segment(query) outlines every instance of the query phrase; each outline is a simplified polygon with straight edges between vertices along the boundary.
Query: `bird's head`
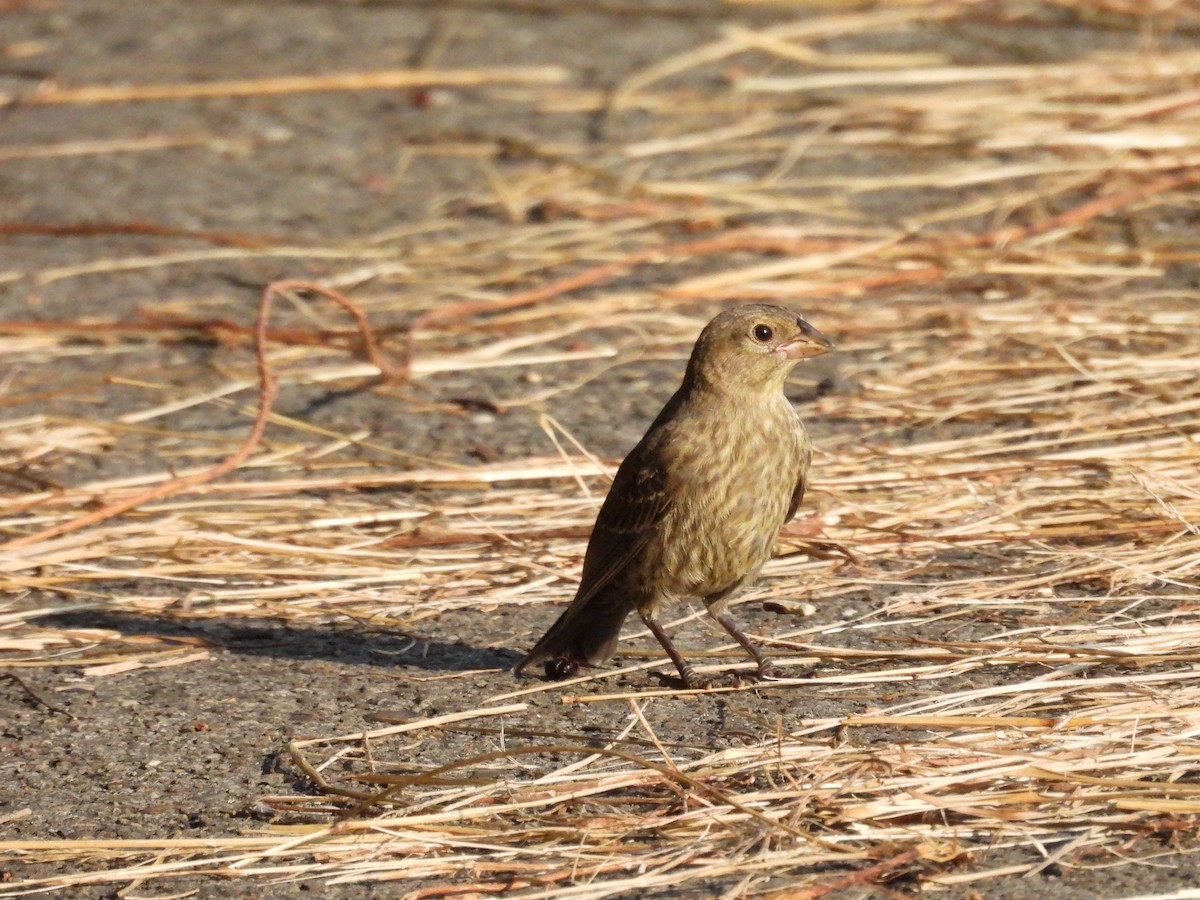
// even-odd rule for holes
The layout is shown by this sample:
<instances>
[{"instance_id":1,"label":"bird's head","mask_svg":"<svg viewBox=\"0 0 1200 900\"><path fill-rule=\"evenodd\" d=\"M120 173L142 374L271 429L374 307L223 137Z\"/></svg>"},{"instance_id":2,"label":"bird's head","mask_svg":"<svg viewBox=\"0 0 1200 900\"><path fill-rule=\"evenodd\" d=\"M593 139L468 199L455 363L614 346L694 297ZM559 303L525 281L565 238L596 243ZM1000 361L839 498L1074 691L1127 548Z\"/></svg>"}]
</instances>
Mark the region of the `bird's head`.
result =
<instances>
[{"instance_id":1,"label":"bird's head","mask_svg":"<svg viewBox=\"0 0 1200 900\"><path fill-rule=\"evenodd\" d=\"M695 345L688 368L688 380L724 391L781 387L789 372L799 361L820 355L834 349L833 343L798 315L781 307L761 303L736 307L719 314L705 327Z\"/></svg>"}]
</instances>

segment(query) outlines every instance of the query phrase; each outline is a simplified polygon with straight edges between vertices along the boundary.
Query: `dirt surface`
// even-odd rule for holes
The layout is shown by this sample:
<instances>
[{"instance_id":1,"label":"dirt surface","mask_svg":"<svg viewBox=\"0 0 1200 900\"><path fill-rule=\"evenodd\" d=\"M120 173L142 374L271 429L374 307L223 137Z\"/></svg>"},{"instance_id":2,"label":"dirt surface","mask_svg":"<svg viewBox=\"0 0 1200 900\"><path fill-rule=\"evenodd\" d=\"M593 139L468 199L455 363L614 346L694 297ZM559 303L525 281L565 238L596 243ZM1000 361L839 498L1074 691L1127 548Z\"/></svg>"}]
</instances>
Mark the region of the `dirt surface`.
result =
<instances>
[{"instance_id":1,"label":"dirt surface","mask_svg":"<svg viewBox=\"0 0 1200 900\"><path fill-rule=\"evenodd\" d=\"M611 118L592 110L541 110L493 91L436 87L407 90L360 90L118 103L12 103L0 112L0 223L98 227L95 234L9 233L0 237L0 311L6 319L131 321L144 310L250 322L261 285L277 277L325 278L376 262L322 258L316 250L401 235L436 215L492 240L511 226L470 146L608 147L644 130L644 112ZM265 824L314 821L301 810L281 813L272 796L316 793L285 756L286 742L376 728L381 717L431 717L486 705L517 686L508 670L557 614L558 606L443 609L399 632L332 611L315 621L251 612L231 619L188 613L183 607L141 612L105 607L105 599L147 593L177 604L203 586L188 573L185 556L175 577L142 576L134 560L97 560L83 590L25 590L4 611L90 605L37 620L46 629L104 629L209 651L202 660L95 677L68 666L8 670L21 678L0 680L0 836L5 840L211 838L241 835ZM0 89L11 98L31 97L39 84L176 83L405 68L562 67L574 89L608 91L661 58L707 43L731 25L761 26L813 11L682 1L599 13L545 4L106 2L22 0L0 4ZM553 453L541 416L548 414L603 459L616 458L635 442L679 378L689 321L669 345L652 347L640 362L595 373L584 363L565 367L555 377L591 380L546 402L506 408L496 401L528 393L531 381L520 367L435 375L409 393L310 383L287 387L276 411L337 436L363 429L383 452L353 445L336 450L338 465L382 474L431 465L500 463ZM30 384L26 368L5 366L7 417L48 414L65 423L135 413L158 401L138 384L150 381L198 391L247 373L248 349L206 339L149 340L82 334L75 353L58 357L51 383ZM834 718L923 695L915 682L831 693L661 698L652 707L656 735L683 747L718 749L773 733L780 721ZM1095 868L1054 863L1027 877L1003 875L1038 855L1032 848L997 849L985 860L997 877L942 889L946 896L1109 898L1174 892L1200 882L1200 863L1166 841L1150 864ZM114 446L65 456L43 475L67 486L187 464L238 445L249 421L239 406L208 404L184 409L169 418L174 444L131 427ZM1049 11L1048 18L998 31L969 24L920 32L879 49L912 52L929 47L970 62L1067 59L1095 47L1136 45L1138 33ZM188 876L136 887L128 896L290 896L309 889L328 896L397 895L389 882L334 885ZM524 696L530 709L508 725L601 739L627 725L629 707L600 703L564 704L555 693ZM426 767L498 748L499 737L467 728L415 737L409 757ZM788 391L810 413L823 395L853 395L854 351L839 366L799 374ZM868 614L890 598L878 585L818 606L804 625L820 626ZM874 440L871 424L809 416L817 446ZM7 885L77 870L78 859L24 861L18 853L2 862ZM860 210L893 223L919 210L920 196L885 192L859 198ZM741 895L787 882L748 883L735 874L657 896ZM812 169L876 175L903 169L904 158L875 159L818 160ZM959 690L1034 673L1018 666L951 677L938 690ZM923 628L922 638L967 640L990 633L982 619ZM239 257L201 231L265 241L289 251ZM757 635L779 631L782 618L754 601L738 608L738 617ZM922 737L863 725L847 737L863 747ZM971 435L978 426L961 421L913 428L912 439ZM721 640L699 619L679 630L680 640L698 648ZM876 646L866 634L847 629L825 640L849 648ZM659 681L645 671L624 676L604 689L653 687ZM624 662L655 658L645 636L625 642ZM281 303L280 324L314 328L307 311ZM354 499L368 507L391 509L399 496L383 489ZM72 887L72 896L116 896L114 884ZM423 486L403 501L436 505L438 491ZM191 253L172 265L139 265L137 259ZM517 149L495 167L532 165ZM889 887L903 894L922 890L915 877ZM872 896L874 888L849 885L838 896ZM597 339L633 340L616 325ZM433 305L416 285L414 308ZM631 275L622 288L637 293L640 275ZM53 145L55 154L14 152ZM890 637L913 637L899 622ZM147 234L146 223L178 234ZM817 664L817 676L844 663Z\"/></svg>"}]
</instances>

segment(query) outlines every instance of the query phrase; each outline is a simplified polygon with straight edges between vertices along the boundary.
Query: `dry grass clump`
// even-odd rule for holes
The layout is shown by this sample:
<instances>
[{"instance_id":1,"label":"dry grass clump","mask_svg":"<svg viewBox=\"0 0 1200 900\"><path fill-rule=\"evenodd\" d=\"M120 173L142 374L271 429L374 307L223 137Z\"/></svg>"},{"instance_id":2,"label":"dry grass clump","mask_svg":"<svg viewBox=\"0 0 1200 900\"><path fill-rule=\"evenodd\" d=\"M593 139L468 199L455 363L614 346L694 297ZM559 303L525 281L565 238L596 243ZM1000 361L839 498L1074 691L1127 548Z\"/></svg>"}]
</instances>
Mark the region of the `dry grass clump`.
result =
<instances>
[{"instance_id":1,"label":"dry grass clump","mask_svg":"<svg viewBox=\"0 0 1200 900\"><path fill-rule=\"evenodd\" d=\"M599 460L546 416L547 455L466 467L404 457L362 433L330 433L252 402L254 386L358 383L391 368L390 389L407 404L433 403L405 391L449 371L517 369L537 376L497 408L559 403L612 366L663 353L681 355L716 301L785 297L840 340L849 388L819 397L804 410L820 436L812 499L749 602L789 610L800 593L819 615L787 620L762 637L798 676L756 688L770 711L761 732L716 746L674 742L663 730L666 705L706 701L621 675L657 666L657 657L559 684L514 685L499 674L449 715L292 744L289 761L304 790L264 799L286 822L220 840L0 841L0 854L59 865L61 873L0 887L0 896L88 884L205 875L273 880L409 881L411 897L523 891L523 896L586 897L715 884L812 897L903 877L941 888L1057 866L1111 865L1194 849L1200 805L1200 595L1200 296L1180 273L1200 259L1195 237L1200 55L1169 32L1197 25L1190 4L1163 4L1135 49L1095 51L1048 63L964 64L937 50L939 27L989 15L972 3L940 3L818 15L780 26L729 26L718 40L640 72L607 98L533 75L477 81L499 101L554 112L604 107L614 131L598 160L583 147L440 147L478 160L484 188L474 200L503 223L433 218L421 228L348 247L220 247L205 260L324 254L331 276L375 324L383 356L363 362L362 338L305 294L293 297L321 327L257 329L262 371L254 375L247 323L183 320L169 308L85 352L152 400L121 416L32 414L0 423L6 477L0 561L12 598L0 610L0 664L10 673L66 665L94 675L194 662L210 651L197 643L43 624L47 611L84 607L184 617L343 621L404 632L447 613L542 607L566 599L613 460ZM191 391L122 370L130 349L198 330L226 341L228 382ZM77 353L92 323L0 324L0 354L39 374ZM55 482L55 468L138 439L160 448L138 476ZM262 441L171 431L172 415L206 406L266 427ZM197 261L184 255L115 259L7 276L41 282ZM609 705L611 734L540 725L547 693L571 709ZM1132 11L1117 3L1058 3L1060 10L1122 28ZM463 752L447 764L423 764L409 742L437 738ZM380 466L339 457L348 446L374 455ZM380 495L363 489L402 486L426 491ZM1011 5L1011 20L1047 12Z\"/></svg>"}]
</instances>

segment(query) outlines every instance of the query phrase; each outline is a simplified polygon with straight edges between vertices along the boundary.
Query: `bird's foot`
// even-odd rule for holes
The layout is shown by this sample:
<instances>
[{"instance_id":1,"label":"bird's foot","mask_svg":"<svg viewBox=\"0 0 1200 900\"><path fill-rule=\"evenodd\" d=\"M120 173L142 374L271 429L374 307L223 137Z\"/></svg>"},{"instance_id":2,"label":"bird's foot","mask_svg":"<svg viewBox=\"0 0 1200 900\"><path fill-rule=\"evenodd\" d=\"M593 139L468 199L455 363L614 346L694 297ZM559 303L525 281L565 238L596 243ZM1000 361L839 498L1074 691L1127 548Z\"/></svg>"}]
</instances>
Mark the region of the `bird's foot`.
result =
<instances>
[{"instance_id":1,"label":"bird's foot","mask_svg":"<svg viewBox=\"0 0 1200 900\"><path fill-rule=\"evenodd\" d=\"M756 674L757 679L763 681L773 680L786 677L782 670L774 664L770 662L763 662L758 667Z\"/></svg>"},{"instance_id":2,"label":"bird's foot","mask_svg":"<svg viewBox=\"0 0 1200 900\"><path fill-rule=\"evenodd\" d=\"M699 674L689 666L685 669L681 669L679 675L669 675L655 670L650 673L659 680L661 684L677 689L690 690L703 690L720 685L720 679L709 676Z\"/></svg>"},{"instance_id":3,"label":"bird's foot","mask_svg":"<svg viewBox=\"0 0 1200 900\"><path fill-rule=\"evenodd\" d=\"M711 675L701 675L689 666L680 670L679 676L672 676L659 672L651 673L665 685L690 690L703 690L715 687L737 687L771 681L779 678L786 677L782 671L772 663L766 662L753 671L742 671L732 670Z\"/></svg>"},{"instance_id":4,"label":"bird's foot","mask_svg":"<svg viewBox=\"0 0 1200 900\"><path fill-rule=\"evenodd\" d=\"M753 672L738 671L733 673L734 680L737 685L762 683L785 677L782 671L772 663L767 662L762 664Z\"/></svg>"}]
</instances>

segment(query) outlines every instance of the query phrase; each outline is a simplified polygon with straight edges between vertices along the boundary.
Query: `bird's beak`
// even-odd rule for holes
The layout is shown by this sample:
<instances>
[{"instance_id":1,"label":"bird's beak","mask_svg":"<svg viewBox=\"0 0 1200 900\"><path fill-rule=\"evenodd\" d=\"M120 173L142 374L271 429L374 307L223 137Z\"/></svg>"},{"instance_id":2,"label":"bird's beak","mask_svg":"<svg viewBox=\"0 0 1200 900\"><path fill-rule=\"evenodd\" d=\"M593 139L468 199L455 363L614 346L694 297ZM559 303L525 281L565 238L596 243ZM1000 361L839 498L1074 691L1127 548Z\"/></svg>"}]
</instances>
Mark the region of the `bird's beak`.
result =
<instances>
[{"instance_id":1,"label":"bird's beak","mask_svg":"<svg viewBox=\"0 0 1200 900\"><path fill-rule=\"evenodd\" d=\"M775 348L775 352L788 359L795 360L801 360L817 356L835 349L833 342L827 337L803 320L797 320L800 327L800 334L780 344Z\"/></svg>"}]
</instances>

